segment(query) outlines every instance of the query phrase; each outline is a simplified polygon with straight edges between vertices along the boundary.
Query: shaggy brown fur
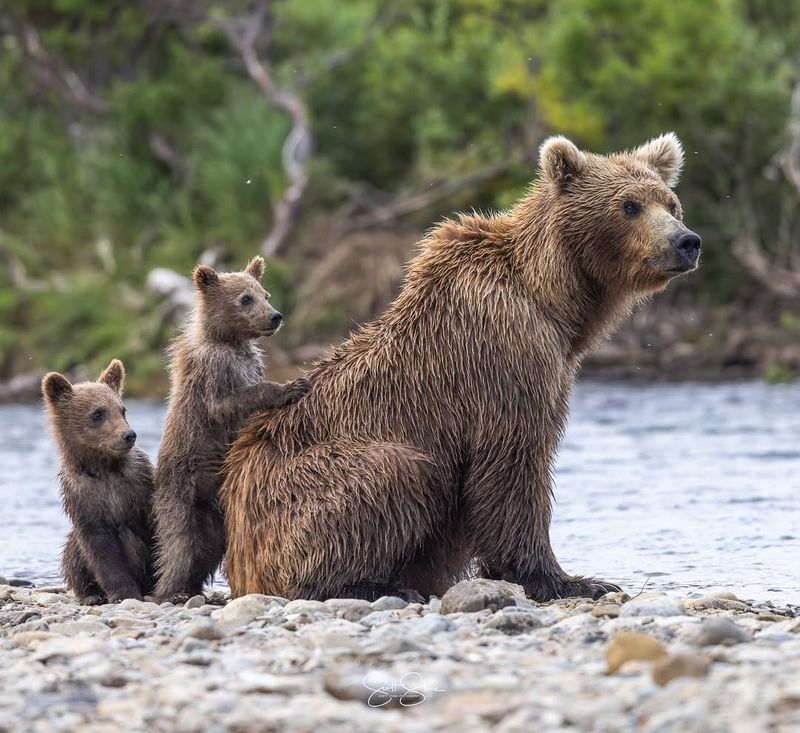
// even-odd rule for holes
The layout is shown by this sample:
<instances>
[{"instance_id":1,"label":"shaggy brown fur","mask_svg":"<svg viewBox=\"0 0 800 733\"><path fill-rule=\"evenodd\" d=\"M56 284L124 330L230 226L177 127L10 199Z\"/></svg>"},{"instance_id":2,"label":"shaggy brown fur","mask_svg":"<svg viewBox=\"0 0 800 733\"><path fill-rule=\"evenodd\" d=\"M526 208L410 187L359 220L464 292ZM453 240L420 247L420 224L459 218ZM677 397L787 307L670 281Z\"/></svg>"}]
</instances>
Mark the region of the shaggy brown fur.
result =
<instances>
[{"instance_id":1,"label":"shaggy brown fur","mask_svg":"<svg viewBox=\"0 0 800 733\"><path fill-rule=\"evenodd\" d=\"M283 317L268 303L268 295L259 282L264 270L264 259L256 256L243 272L221 274L206 266L197 266L192 277L198 292L198 304L184 332L175 339L170 348L171 393L168 413L156 468L154 511L157 533L157 583L155 595L162 599L201 593L204 582L212 576L224 554L224 526L218 496L225 451L247 417L256 412L282 407L299 399L309 388L308 380L300 379L286 385L263 381L263 356L255 340L276 333Z\"/></svg>"},{"instance_id":2,"label":"shaggy brown fur","mask_svg":"<svg viewBox=\"0 0 800 733\"><path fill-rule=\"evenodd\" d=\"M569 575L560 567L550 546L551 470L565 424L571 387L582 356L602 339L635 302L664 287L676 275L696 268L700 239L682 225L680 204L672 191L682 163L683 152L675 135L665 135L631 152L606 157L582 152L565 138L551 138L541 147L541 180L511 211L490 217L473 215L442 223L430 232L411 266L401 294L385 314L344 343L310 374L313 390L306 399L284 411L254 417L230 450L223 493L228 543L226 566L233 595L255 592L293 597L323 598L342 594L370 596L404 586L439 595L475 561L484 576L521 583L532 598L543 600L567 596L597 597L616 585Z\"/></svg>"},{"instance_id":3,"label":"shaggy brown fur","mask_svg":"<svg viewBox=\"0 0 800 733\"><path fill-rule=\"evenodd\" d=\"M119 360L113 360L96 382L73 385L61 374L51 373L44 378L42 387L48 416L60 455L60 477L64 510L73 524L62 554L62 569L67 584L82 603L90 605L132 598L140 599L152 591L154 575L152 559L153 534L150 519L150 507L153 485L153 468L146 454L134 445L136 434L129 427L121 398L124 380L124 366Z\"/></svg>"}]
</instances>

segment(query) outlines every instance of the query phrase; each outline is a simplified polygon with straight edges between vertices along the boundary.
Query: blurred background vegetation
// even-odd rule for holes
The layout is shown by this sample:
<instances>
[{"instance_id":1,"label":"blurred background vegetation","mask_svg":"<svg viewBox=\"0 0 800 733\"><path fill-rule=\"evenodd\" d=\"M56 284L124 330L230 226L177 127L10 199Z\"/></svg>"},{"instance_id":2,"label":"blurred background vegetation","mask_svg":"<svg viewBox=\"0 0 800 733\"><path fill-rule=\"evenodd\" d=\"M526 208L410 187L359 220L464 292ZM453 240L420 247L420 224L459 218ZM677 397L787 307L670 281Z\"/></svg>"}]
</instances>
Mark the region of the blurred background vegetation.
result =
<instances>
[{"instance_id":1,"label":"blurred background vegetation","mask_svg":"<svg viewBox=\"0 0 800 733\"><path fill-rule=\"evenodd\" d=\"M704 236L703 271L670 290L630 322L590 365L612 375L789 377L800 370L800 6L799 0L567 0L311 0L252 3L179 0L0 0L0 382L36 375L45 369L96 371L114 355L127 361L134 392L164 391L162 350L180 313L156 267L187 274L200 258L234 270L260 249L270 257L267 286L289 323L270 346L276 370L315 356L359 322L372 318L394 296L416 239L432 222L459 209L507 207L536 175L536 148L545 136L556 131L599 153L630 147L666 130L675 130L688 150L680 192L689 225Z\"/></svg>"}]
</instances>

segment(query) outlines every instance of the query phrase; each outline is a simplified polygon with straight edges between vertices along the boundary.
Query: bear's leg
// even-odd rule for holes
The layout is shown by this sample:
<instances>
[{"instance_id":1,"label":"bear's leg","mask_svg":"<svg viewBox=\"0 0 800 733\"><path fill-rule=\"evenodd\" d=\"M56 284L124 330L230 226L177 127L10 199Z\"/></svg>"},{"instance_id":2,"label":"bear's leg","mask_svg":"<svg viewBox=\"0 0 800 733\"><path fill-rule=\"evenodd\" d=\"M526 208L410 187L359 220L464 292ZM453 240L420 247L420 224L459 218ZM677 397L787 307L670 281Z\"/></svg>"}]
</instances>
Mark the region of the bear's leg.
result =
<instances>
[{"instance_id":1,"label":"bear's leg","mask_svg":"<svg viewBox=\"0 0 800 733\"><path fill-rule=\"evenodd\" d=\"M167 509L162 502L157 520L159 529L156 558L157 580L154 592L156 599L182 602L193 596L203 593L203 584L210 579L222 560L224 553L224 522L218 506L213 502L192 504L191 508L176 498Z\"/></svg>"},{"instance_id":2,"label":"bear's leg","mask_svg":"<svg viewBox=\"0 0 800 733\"><path fill-rule=\"evenodd\" d=\"M427 542L416 551L413 558L400 574L400 584L404 587L417 589L425 597L436 596L440 597L454 584L469 577L472 557L471 549L466 541L463 524L452 519L440 524L439 530L429 538Z\"/></svg>"},{"instance_id":3,"label":"bear's leg","mask_svg":"<svg viewBox=\"0 0 800 733\"><path fill-rule=\"evenodd\" d=\"M548 601L556 598L575 597L598 598L608 592L621 590L614 584L592 578L568 575L560 566L551 548L549 532L552 511L549 467L531 460L525 455L516 455L512 461L505 451L495 451L495 458L476 462L465 483L464 496L468 538L475 549L480 573L483 577L505 580L523 585L527 596L537 601Z\"/></svg>"},{"instance_id":4,"label":"bear's leg","mask_svg":"<svg viewBox=\"0 0 800 733\"><path fill-rule=\"evenodd\" d=\"M100 605L108 602L105 594L90 571L76 540L73 531L70 531L62 553L62 571L67 585L73 592L82 605Z\"/></svg>"},{"instance_id":5,"label":"bear's leg","mask_svg":"<svg viewBox=\"0 0 800 733\"><path fill-rule=\"evenodd\" d=\"M228 472L222 494L227 536L226 570L233 596L256 593L318 599L355 594L372 597L401 590L394 581L437 523L442 493L436 470L428 455L402 444L337 442L312 446L294 455L284 455L263 441L238 449L228 462Z\"/></svg>"}]
</instances>

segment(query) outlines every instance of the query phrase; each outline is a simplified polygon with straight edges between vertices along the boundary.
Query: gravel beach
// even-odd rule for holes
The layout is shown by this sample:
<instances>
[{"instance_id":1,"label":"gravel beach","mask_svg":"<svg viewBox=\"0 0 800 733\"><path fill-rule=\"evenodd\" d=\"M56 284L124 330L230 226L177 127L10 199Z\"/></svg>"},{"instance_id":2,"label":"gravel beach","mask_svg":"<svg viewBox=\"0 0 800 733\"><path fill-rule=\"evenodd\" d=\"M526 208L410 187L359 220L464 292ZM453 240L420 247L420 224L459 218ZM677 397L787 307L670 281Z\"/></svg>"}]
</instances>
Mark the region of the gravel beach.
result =
<instances>
[{"instance_id":1,"label":"gravel beach","mask_svg":"<svg viewBox=\"0 0 800 733\"><path fill-rule=\"evenodd\" d=\"M0 584L0 731L162 731L262 733L274 731L623 731L719 733L800 730L800 609L740 600L730 592L685 599L649 592L633 598L617 592L595 602L575 598L542 605L525 600L519 587L497 581L465 581L424 606L388 596L372 603L345 598L318 602L252 595L230 601L220 594L195 597L182 606L127 600L115 605L82 607L63 588L26 588Z\"/></svg>"}]
</instances>

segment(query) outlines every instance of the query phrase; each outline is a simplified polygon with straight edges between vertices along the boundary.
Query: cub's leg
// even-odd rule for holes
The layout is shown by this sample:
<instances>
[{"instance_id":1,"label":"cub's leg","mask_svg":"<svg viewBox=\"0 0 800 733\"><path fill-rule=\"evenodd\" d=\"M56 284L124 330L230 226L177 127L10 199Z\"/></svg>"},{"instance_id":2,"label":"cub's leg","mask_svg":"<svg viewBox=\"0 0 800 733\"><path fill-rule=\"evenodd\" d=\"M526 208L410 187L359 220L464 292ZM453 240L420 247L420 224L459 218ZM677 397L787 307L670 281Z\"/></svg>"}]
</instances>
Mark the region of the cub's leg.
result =
<instances>
[{"instance_id":1,"label":"cub's leg","mask_svg":"<svg viewBox=\"0 0 800 733\"><path fill-rule=\"evenodd\" d=\"M157 516L158 528L158 546L156 556L157 579L154 594L160 600L184 601L191 596L201 594L205 582L210 579L222 560L225 551L223 518L217 501L195 501L191 503L181 496L173 496L159 503Z\"/></svg>"},{"instance_id":2,"label":"cub's leg","mask_svg":"<svg viewBox=\"0 0 800 733\"><path fill-rule=\"evenodd\" d=\"M85 560L82 555L73 531L70 530L62 554L62 572L67 585L73 592L82 605L100 605L108 602L106 595L91 573Z\"/></svg>"},{"instance_id":3,"label":"cub's leg","mask_svg":"<svg viewBox=\"0 0 800 733\"><path fill-rule=\"evenodd\" d=\"M229 457L227 478L222 491L227 541L226 570L233 595L258 592L296 598L324 599L357 592L367 596L383 595L398 574L432 530L441 515L442 489L435 466L427 454L402 444L384 443L338 442L313 446L291 456L275 450L266 440L255 443L235 445Z\"/></svg>"}]
</instances>

